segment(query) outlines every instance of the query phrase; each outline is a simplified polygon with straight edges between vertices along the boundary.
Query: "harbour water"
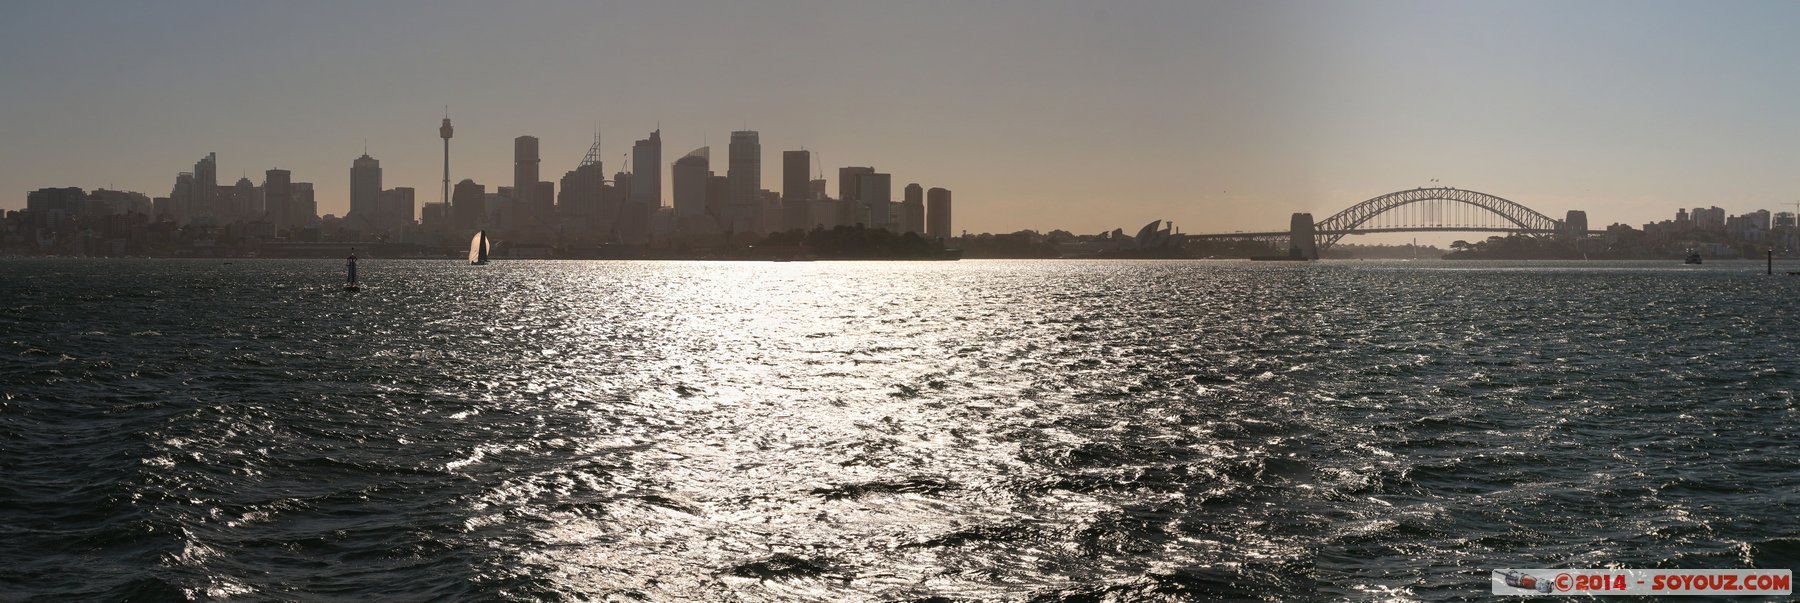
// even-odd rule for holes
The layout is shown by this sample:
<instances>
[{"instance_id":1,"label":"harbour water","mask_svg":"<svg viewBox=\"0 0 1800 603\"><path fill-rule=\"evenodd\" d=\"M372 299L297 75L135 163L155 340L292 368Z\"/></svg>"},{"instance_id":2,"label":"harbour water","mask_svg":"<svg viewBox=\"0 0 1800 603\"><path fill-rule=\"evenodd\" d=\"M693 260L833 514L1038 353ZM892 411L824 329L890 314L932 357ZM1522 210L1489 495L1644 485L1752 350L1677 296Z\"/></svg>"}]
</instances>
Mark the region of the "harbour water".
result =
<instances>
[{"instance_id":1,"label":"harbour water","mask_svg":"<svg viewBox=\"0 0 1800 603\"><path fill-rule=\"evenodd\" d=\"M343 261L0 259L0 600L1169 601L1196 600L1488 600L1488 570L1505 567L1800 568L1800 277L1761 275L1762 263L1326 262L1301 266L1222 262L691 263L386 261L363 258L360 293L341 292Z\"/></svg>"}]
</instances>

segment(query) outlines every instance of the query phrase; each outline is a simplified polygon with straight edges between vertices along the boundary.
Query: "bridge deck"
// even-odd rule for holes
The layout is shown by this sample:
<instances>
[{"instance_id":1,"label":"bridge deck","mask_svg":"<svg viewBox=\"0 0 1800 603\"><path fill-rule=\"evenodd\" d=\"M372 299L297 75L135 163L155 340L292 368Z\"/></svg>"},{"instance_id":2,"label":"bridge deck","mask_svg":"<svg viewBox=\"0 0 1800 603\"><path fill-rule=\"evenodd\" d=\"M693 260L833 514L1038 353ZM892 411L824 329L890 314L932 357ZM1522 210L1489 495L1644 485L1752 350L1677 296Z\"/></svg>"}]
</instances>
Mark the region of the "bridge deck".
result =
<instances>
[{"instance_id":1,"label":"bridge deck","mask_svg":"<svg viewBox=\"0 0 1800 603\"><path fill-rule=\"evenodd\" d=\"M1346 230L1318 230L1315 235L1353 235L1408 232L1493 232L1535 234L1557 234L1553 230L1489 227L1411 227L1365 228ZM1272 232L1245 232L1223 233L1183 234L1185 238L1206 240L1217 239L1263 238L1267 237L1288 236L1289 231L1274 231ZM1605 230L1587 230L1585 234L1594 235L1604 234Z\"/></svg>"}]
</instances>

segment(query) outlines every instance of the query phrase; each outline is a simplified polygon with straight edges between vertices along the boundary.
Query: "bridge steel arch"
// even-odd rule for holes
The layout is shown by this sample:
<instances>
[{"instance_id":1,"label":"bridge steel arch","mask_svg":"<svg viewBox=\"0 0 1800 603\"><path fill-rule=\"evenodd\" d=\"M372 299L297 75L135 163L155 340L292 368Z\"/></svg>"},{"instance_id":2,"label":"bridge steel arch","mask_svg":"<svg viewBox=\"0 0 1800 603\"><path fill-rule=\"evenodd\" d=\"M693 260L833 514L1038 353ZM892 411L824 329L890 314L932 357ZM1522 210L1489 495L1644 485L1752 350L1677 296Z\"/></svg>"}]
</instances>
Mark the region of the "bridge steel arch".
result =
<instances>
[{"instance_id":1,"label":"bridge steel arch","mask_svg":"<svg viewBox=\"0 0 1800 603\"><path fill-rule=\"evenodd\" d=\"M1556 231L1558 223L1553 219L1518 203L1496 196L1476 191L1451 188L1419 188L1385 194L1356 204L1315 224L1317 248L1320 252L1328 249L1344 236L1356 232L1357 227L1379 215L1410 204L1431 201L1448 201L1465 203L1495 214L1517 226L1517 230L1535 234L1550 234Z\"/></svg>"}]
</instances>

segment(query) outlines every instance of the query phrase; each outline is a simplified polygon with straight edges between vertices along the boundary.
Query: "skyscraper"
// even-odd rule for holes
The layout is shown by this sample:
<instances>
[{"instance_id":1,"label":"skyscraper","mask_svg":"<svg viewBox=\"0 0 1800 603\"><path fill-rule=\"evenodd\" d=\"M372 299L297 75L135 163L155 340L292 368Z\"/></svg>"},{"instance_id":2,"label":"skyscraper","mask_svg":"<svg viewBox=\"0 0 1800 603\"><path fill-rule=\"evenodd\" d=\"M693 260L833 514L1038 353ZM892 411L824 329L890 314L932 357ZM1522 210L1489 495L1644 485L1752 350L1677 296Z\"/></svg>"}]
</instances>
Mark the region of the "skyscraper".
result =
<instances>
[{"instance_id":1,"label":"skyscraper","mask_svg":"<svg viewBox=\"0 0 1800 603\"><path fill-rule=\"evenodd\" d=\"M293 182L291 186L293 215L297 221L290 226L297 231L311 226L318 219L317 206L312 183L308 182Z\"/></svg>"},{"instance_id":2,"label":"skyscraper","mask_svg":"<svg viewBox=\"0 0 1800 603\"><path fill-rule=\"evenodd\" d=\"M147 216L153 215L151 208L152 200L148 196L135 192L111 190L102 188L88 193L87 198L81 204L83 213L113 216L140 214Z\"/></svg>"},{"instance_id":3,"label":"skyscraper","mask_svg":"<svg viewBox=\"0 0 1800 603\"><path fill-rule=\"evenodd\" d=\"M171 191L171 214L176 222L183 225L190 223L194 218L195 209L193 204L194 200L194 177L192 172L179 172Z\"/></svg>"},{"instance_id":4,"label":"skyscraper","mask_svg":"<svg viewBox=\"0 0 1800 603\"><path fill-rule=\"evenodd\" d=\"M354 160L350 176L350 205L346 217L365 227L380 227L379 202L382 189L382 174L379 162L366 153Z\"/></svg>"},{"instance_id":5,"label":"skyscraper","mask_svg":"<svg viewBox=\"0 0 1800 603\"><path fill-rule=\"evenodd\" d=\"M483 218L483 229L509 230L517 227L511 223L517 220L514 211L518 203L510 194L511 187L496 187L496 192L484 194L481 205Z\"/></svg>"},{"instance_id":6,"label":"skyscraper","mask_svg":"<svg viewBox=\"0 0 1800 603\"><path fill-rule=\"evenodd\" d=\"M899 226L898 232L903 234L908 232L924 234L925 228L925 217L924 194L923 188L918 183L912 183L905 186L903 201L900 206L901 214L898 222Z\"/></svg>"},{"instance_id":7,"label":"skyscraper","mask_svg":"<svg viewBox=\"0 0 1800 603\"><path fill-rule=\"evenodd\" d=\"M593 237L598 226L601 202L604 186L604 174L602 164L596 160L592 163L583 163L574 170L566 173L561 180L557 206L558 221L566 227L572 227L572 233L582 237Z\"/></svg>"},{"instance_id":8,"label":"skyscraper","mask_svg":"<svg viewBox=\"0 0 1800 603\"><path fill-rule=\"evenodd\" d=\"M734 232L755 232L760 222L758 214L761 186L760 141L758 131L733 131L731 135L728 152L729 203L726 228Z\"/></svg>"},{"instance_id":9,"label":"skyscraper","mask_svg":"<svg viewBox=\"0 0 1800 603\"><path fill-rule=\"evenodd\" d=\"M811 215L811 203L812 197L810 183L811 153L805 150L783 151L783 184L782 197L783 225L785 229L809 229L816 224Z\"/></svg>"},{"instance_id":10,"label":"skyscraper","mask_svg":"<svg viewBox=\"0 0 1800 603\"><path fill-rule=\"evenodd\" d=\"M415 189L408 187L397 187L381 192L380 216L377 229L393 229L402 228L413 224L416 216L416 208Z\"/></svg>"},{"instance_id":11,"label":"skyscraper","mask_svg":"<svg viewBox=\"0 0 1800 603\"><path fill-rule=\"evenodd\" d=\"M861 176L875 173L873 167L843 167L839 169L840 175L839 186L840 190L838 224L849 226L860 224L866 225L870 223L868 209L861 199Z\"/></svg>"},{"instance_id":12,"label":"skyscraper","mask_svg":"<svg viewBox=\"0 0 1800 603\"><path fill-rule=\"evenodd\" d=\"M87 193L78 187L38 189L27 194L27 209L34 215L33 222L38 229L59 232L73 229Z\"/></svg>"},{"instance_id":13,"label":"skyscraper","mask_svg":"<svg viewBox=\"0 0 1800 603\"><path fill-rule=\"evenodd\" d=\"M783 211L781 193L765 189L759 192L760 200L758 210L759 221L756 231L760 234L766 234L783 230Z\"/></svg>"},{"instance_id":14,"label":"skyscraper","mask_svg":"<svg viewBox=\"0 0 1800 603\"><path fill-rule=\"evenodd\" d=\"M524 222L547 221L548 217L544 203L535 198L536 184L539 180L539 140L532 136L520 136L515 139L515 163L512 204L515 214L525 218Z\"/></svg>"},{"instance_id":15,"label":"skyscraper","mask_svg":"<svg viewBox=\"0 0 1800 603\"><path fill-rule=\"evenodd\" d=\"M804 150L783 151L783 187L782 194L785 199L810 199L812 195L810 185L811 152Z\"/></svg>"},{"instance_id":16,"label":"skyscraper","mask_svg":"<svg viewBox=\"0 0 1800 603\"><path fill-rule=\"evenodd\" d=\"M858 179L859 185L858 199L868 210L867 228L886 228L894 231L891 214L891 175L884 173L861 174Z\"/></svg>"},{"instance_id":17,"label":"skyscraper","mask_svg":"<svg viewBox=\"0 0 1800 603\"><path fill-rule=\"evenodd\" d=\"M538 201L539 205L536 212L541 220L540 226L552 228L556 226L554 202L555 198L555 183L547 181L538 181L534 185L529 197Z\"/></svg>"},{"instance_id":18,"label":"skyscraper","mask_svg":"<svg viewBox=\"0 0 1800 603\"><path fill-rule=\"evenodd\" d=\"M820 178L808 181L812 199L810 217L813 226L830 229L840 225L840 202L829 197L827 190L827 180Z\"/></svg>"},{"instance_id":19,"label":"skyscraper","mask_svg":"<svg viewBox=\"0 0 1800 603\"><path fill-rule=\"evenodd\" d=\"M927 193L927 222L926 233L930 238L945 239L952 236L952 196L950 190L933 187Z\"/></svg>"},{"instance_id":20,"label":"skyscraper","mask_svg":"<svg viewBox=\"0 0 1800 603\"><path fill-rule=\"evenodd\" d=\"M1722 208L1714 206L1709 208L1694 208L1690 215L1698 230L1722 231L1725 225L1726 211Z\"/></svg>"},{"instance_id":21,"label":"skyscraper","mask_svg":"<svg viewBox=\"0 0 1800 603\"><path fill-rule=\"evenodd\" d=\"M207 156L196 163L193 174L193 182L190 192L191 200L191 210L196 217L210 223L218 224L224 213L219 205L216 164L216 153L209 152Z\"/></svg>"},{"instance_id":22,"label":"skyscraper","mask_svg":"<svg viewBox=\"0 0 1800 603\"><path fill-rule=\"evenodd\" d=\"M226 209L224 221L228 223L249 220L260 215L260 194L255 185L246 176L241 176L231 189L229 202L225 205Z\"/></svg>"},{"instance_id":23,"label":"skyscraper","mask_svg":"<svg viewBox=\"0 0 1800 603\"><path fill-rule=\"evenodd\" d=\"M671 170L672 191L675 214L678 220L689 220L706 215L707 185L710 170L709 147L700 147L687 154L673 163Z\"/></svg>"},{"instance_id":24,"label":"skyscraper","mask_svg":"<svg viewBox=\"0 0 1800 603\"><path fill-rule=\"evenodd\" d=\"M705 193L705 202L706 214L712 217L719 228L728 229L732 226L728 220L730 213L730 186L728 177L709 171Z\"/></svg>"},{"instance_id":25,"label":"skyscraper","mask_svg":"<svg viewBox=\"0 0 1800 603\"><path fill-rule=\"evenodd\" d=\"M266 219L273 224L277 231L294 226L296 221L295 210L293 203L290 171L272 168L265 172L265 180L263 184Z\"/></svg>"},{"instance_id":26,"label":"skyscraper","mask_svg":"<svg viewBox=\"0 0 1800 603\"><path fill-rule=\"evenodd\" d=\"M469 179L464 179L455 185L451 213L451 218L456 229L465 230L473 229L487 224L485 203L486 187Z\"/></svg>"},{"instance_id":27,"label":"skyscraper","mask_svg":"<svg viewBox=\"0 0 1800 603\"><path fill-rule=\"evenodd\" d=\"M448 213L446 209L446 204L438 202L426 202L421 205L419 213L421 226L431 231L441 231L447 228Z\"/></svg>"},{"instance_id":28,"label":"skyscraper","mask_svg":"<svg viewBox=\"0 0 1800 603\"><path fill-rule=\"evenodd\" d=\"M648 138L638 140L634 143L632 159L633 176L632 201L646 203L653 207L660 207L662 203L661 148L660 129L652 132Z\"/></svg>"},{"instance_id":29,"label":"skyscraper","mask_svg":"<svg viewBox=\"0 0 1800 603\"><path fill-rule=\"evenodd\" d=\"M594 140L576 169L567 173L561 181L557 205L558 222L566 229L565 234L573 235L576 240L587 243L600 241L602 221L601 216L603 201L607 189L600 147L601 143L600 134L596 131Z\"/></svg>"},{"instance_id":30,"label":"skyscraper","mask_svg":"<svg viewBox=\"0 0 1800 603\"><path fill-rule=\"evenodd\" d=\"M513 187L493 187L493 193L488 193L484 207L492 219L488 225L491 229L504 230L510 234L517 234L518 224L518 215L524 212L518 201L518 194L513 194Z\"/></svg>"},{"instance_id":31,"label":"skyscraper","mask_svg":"<svg viewBox=\"0 0 1800 603\"><path fill-rule=\"evenodd\" d=\"M627 209L631 205L632 173L623 171L614 173L612 186L603 192L602 205L603 240L612 243L626 243L630 227L626 224L629 220Z\"/></svg>"},{"instance_id":32,"label":"skyscraper","mask_svg":"<svg viewBox=\"0 0 1800 603\"><path fill-rule=\"evenodd\" d=\"M647 138L638 140L633 145L631 165L633 172L630 179L631 185L621 228L621 236L626 243L643 244L650 242L652 237L652 221L661 204L661 147L660 130L655 130Z\"/></svg>"},{"instance_id":33,"label":"skyscraper","mask_svg":"<svg viewBox=\"0 0 1800 603\"><path fill-rule=\"evenodd\" d=\"M860 189L860 184L858 180L861 175L874 173L874 167L840 167L839 190L839 200L852 201L859 199Z\"/></svg>"}]
</instances>

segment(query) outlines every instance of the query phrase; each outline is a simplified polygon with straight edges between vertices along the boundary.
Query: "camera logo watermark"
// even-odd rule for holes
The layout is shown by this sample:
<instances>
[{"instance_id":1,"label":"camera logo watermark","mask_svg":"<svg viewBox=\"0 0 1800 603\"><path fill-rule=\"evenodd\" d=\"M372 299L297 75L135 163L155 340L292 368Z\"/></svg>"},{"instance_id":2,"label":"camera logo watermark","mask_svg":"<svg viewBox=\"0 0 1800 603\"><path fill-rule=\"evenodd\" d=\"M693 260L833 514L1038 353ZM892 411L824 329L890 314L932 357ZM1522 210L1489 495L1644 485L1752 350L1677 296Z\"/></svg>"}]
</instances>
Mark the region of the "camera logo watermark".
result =
<instances>
[{"instance_id":1,"label":"camera logo watermark","mask_svg":"<svg viewBox=\"0 0 1800 603\"><path fill-rule=\"evenodd\" d=\"M1588 569L1496 569L1491 572L1491 584L1493 595L1705 595L1772 596L1792 594L1792 571L1751 569L1711 570Z\"/></svg>"}]
</instances>

